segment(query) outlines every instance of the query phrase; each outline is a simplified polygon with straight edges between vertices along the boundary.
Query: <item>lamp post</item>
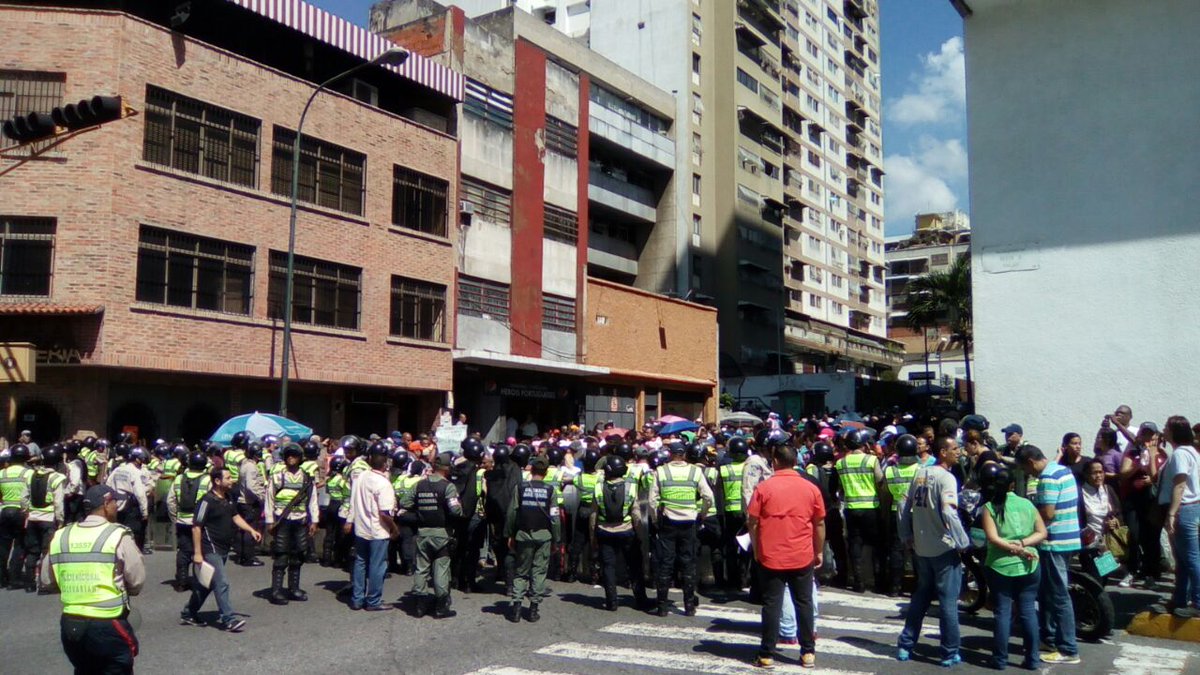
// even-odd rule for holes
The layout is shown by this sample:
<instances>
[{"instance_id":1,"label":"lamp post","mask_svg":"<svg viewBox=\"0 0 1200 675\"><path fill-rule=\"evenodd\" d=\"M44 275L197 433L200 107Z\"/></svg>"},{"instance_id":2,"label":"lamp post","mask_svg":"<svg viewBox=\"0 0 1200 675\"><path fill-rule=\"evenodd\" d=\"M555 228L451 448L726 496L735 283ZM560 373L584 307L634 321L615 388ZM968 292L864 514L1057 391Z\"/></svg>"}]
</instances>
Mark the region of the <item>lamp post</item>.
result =
<instances>
[{"instance_id":1,"label":"lamp post","mask_svg":"<svg viewBox=\"0 0 1200 675\"><path fill-rule=\"evenodd\" d=\"M305 104L297 126L292 155L292 174L291 179L289 235L287 255L282 360L280 387L280 416L288 417L288 391L291 350L291 328L293 312L294 272L294 265L298 202L298 188L300 169L300 152L303 127L307 113L313 102L319 93L333 83L352 74L371 66L380 65L400 66L409 58L409 52L398 47L394 47L385 51L373 59L353 67L321 83L312 93Z\"/></svg>"}]
</instances>

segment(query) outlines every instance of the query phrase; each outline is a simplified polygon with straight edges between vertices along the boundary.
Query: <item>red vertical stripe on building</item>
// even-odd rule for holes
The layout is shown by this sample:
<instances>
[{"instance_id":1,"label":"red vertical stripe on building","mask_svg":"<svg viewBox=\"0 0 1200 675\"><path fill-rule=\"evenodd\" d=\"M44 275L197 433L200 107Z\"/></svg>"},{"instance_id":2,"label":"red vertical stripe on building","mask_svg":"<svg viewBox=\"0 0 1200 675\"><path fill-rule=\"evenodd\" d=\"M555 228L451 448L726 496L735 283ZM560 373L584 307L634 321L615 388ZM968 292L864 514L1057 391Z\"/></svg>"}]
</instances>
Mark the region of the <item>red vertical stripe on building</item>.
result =
<instances>
[{"instance_id":1,"label":"red vertical stripe on building","mask_svg":"<svg viewBox=\"0 0 1200 675\"><path fill-rule=\"evenodd\" d=\"M542 358L542 294L544 187L544 134L545 122L546 58L544 53L528 42L518 39L515 44L515 68L514 105L511 292L511 349L513 355Z\"/></svg>"},{"instance_id":2,"label":"red vertical stripe on building","mask_svg":"<svg viewBox=\"0 0 1200 675\"><path fill-rule=\"evenodd\" d=\"M590 76L582 71L579 75L579 103L577 149L578 185L577 195L578 233L577 243L576 346L578 362L584 363L586 355L586 337L587 323L585 314L587 281L587 258L589 231L589 201L588 196L589 156L589 126Z\"/></svg>"}]
</instances>

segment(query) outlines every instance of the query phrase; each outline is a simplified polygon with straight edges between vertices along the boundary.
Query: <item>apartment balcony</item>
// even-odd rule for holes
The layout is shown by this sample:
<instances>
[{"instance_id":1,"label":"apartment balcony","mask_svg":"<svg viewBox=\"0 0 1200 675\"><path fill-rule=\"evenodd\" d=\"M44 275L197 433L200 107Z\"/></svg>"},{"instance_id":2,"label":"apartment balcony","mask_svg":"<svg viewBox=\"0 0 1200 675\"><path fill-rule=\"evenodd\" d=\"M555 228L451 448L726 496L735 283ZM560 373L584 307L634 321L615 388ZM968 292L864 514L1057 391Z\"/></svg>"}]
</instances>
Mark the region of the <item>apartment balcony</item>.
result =
<instances>
[{"instance_id":1,"label":"apartment balcony","mask_svg":"<svg viewBox=\"0 0 1200 675\"><path fill-rule=\"evenodd\" d=\"M599 167L592 166L589 172L589 199L622 214L647 223L655 223L657 218L657 201L650 189L627 182L603 172Z\"/></svg>"},{"instance_id":2,"label":"apartment balcony","mask_svg":"<svg viewBox=\"0 0 1200 675\"><path fill-rule=\"evenodd\" d=\"M843 7L845 14L853 18L860 20L870 17L867 6L867 0L844 0Z\"/></svg>"},{"instance_id":3,"label":"apartment balcony","mask_svg":"<svg viewBox=\"0 0 1200 675\"><path fill-rule=\"evenodd\" d=\"M589 265L593 265L618 274L636 277L638 273L638 255L635 245L629 242L593 232L589 232L587 261Z\"/></svg>"},{"instance_id":4,"label":"apartment balcony","mask_svg":"<svg viewBox=\"0 0 1200 675\"><path fill-rule=\"evenodd\" d=\"M776 0L737 0L737 6L739 17L744 18L756 25L755 27L767 35L773 35L777 38L772 42L778 42L778 32L784 30L785 24L780 12L780 3Z\"/></svg>"},{"instance_id":5,"label":"apartment balcony","mask_svg":"<svg viewBox=\"0 0 1200 675\"><path fill-rule=\"evenodd\" d=\"M589 130L591 134L665 169L673 169L675 164L675 143L671 138L663 134L657 133L619 113L596 103L592 102L589 108Z\"/></svg>"}]
</instances>

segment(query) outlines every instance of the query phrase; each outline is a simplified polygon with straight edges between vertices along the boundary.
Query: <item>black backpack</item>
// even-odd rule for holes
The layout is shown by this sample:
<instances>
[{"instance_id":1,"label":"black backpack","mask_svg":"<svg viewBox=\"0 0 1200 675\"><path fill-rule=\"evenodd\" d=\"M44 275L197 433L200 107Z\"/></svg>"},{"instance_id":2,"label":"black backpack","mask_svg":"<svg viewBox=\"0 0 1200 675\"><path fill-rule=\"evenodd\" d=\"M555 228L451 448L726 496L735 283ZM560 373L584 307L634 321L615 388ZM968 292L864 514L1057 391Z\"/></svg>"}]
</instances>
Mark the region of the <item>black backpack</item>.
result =
<instances>
[{"instance_id":1,"label":"black backpack","mask_svg":"<svg viewBox=\"0 0 1200 675\"><path fill-rule=\"evenodd\" d=\"M602 493L602 513L607 524L619 524L624 520L626 493L628 486L628 481L621 481L615 484L605 481Z\"/></svg>"},{"instance_id":2,"label":"black backpack","mask_svg":"<svg viewBox=\"0 0 1200 675\"><path fill-rule=\"evenodd\" d=\"M30 497L32 506L36 508L45 508L51 506L52 502L52 495L50 494L49 487L50 472L35 471L30 486Z\"/></svg>"},{"instance_id":3,"label":"black backpack","mask_svg":"<svg viewBox=\"0 0 1200 675\"><path fill-rule=\"evenodd\" d=\"M203 475L193 478L183 477L180 498L178 504L178 511L186 513L190 513L194 511L197 501L197 497L203 477Z\"/></svg>"}]
</instances>

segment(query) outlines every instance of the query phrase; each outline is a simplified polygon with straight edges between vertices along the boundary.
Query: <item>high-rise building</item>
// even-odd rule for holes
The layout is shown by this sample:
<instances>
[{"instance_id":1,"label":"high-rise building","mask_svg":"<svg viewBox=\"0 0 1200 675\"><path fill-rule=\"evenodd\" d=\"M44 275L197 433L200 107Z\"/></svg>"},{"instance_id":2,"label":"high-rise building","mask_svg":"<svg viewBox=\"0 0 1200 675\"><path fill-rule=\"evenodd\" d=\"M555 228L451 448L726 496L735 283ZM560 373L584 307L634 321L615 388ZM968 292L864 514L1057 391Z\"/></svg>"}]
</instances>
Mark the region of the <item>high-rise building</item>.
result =
<instances>
[{"instance_id":1,"label":"high-rise building","mask_svg":"<svg viewBox=\"0 0 1200 675\"><path fill-rule=\"evenodd\" d=\"M691 209L692 233L685 257L691 294L719 308L722 376L846 371L870 377L899 364L898 347L886 339L879 32L877 3L872 0L659 0L584 2L563 0L518 0L515 4L676 96L677 175ZM501 0L460 0L466 13L512 4Z\"/></svg>"}]
</instances>

